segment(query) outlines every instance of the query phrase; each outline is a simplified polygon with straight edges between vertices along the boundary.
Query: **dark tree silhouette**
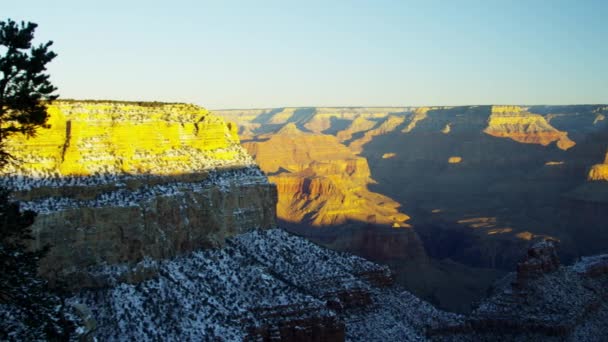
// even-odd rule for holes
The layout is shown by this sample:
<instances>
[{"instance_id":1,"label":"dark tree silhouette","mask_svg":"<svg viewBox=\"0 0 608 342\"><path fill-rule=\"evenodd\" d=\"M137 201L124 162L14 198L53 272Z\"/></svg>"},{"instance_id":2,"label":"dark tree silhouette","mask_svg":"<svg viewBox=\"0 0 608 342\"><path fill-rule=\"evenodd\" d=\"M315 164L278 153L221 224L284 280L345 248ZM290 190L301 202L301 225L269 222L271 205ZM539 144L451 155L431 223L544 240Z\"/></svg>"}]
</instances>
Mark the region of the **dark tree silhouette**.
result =
<instances>
[{"instance_id":1,"label":"dark tree silhouette","mask_svg":"<svg viewBox=\"0 0 608 342\"><path fill-rule=\"evenodd\" d=\"M57 290L49 290L47 281L38 276L38 262L49 250L49 246L36 250L27 249L28 240L32 239L30 227L34 221L35 213L31 211L22 212L19 208L19 204L9 200L9 192L5 189L0 189L0 340L66 340L72 330L72 324L63 314L63 304ZM46 66L57 54L49 50L52 42L32 47L36 23L17 23L11 20L0 21L0 86L0 168L12 158L6 150L6 138L15 134L34 135L37 127L44 127L48 116L45 105L58 97L53 94L56 89L49 80L49 76L45 74Z\"/></svg>"},{"instance_id":2,"label":"dark tree silhouette","mask_svg":"<svg viewBox=\"0 0 608 342\"><path fill-rule=\"evenodd\" d=\"M49 80L49 75L45 73L47 64L56 57L55 52L48 50L53 41L33 47L32 42L37 24L29 22L19 24L10 20L0 22L0 71L2 75L0 82L0 166L4 165L11 156L6 152L4 143L7 137L16 133L24 134L28 136L34 135L38 127L45 125L48 116L45 105L59 96L53 94L56 90Z\"/></svg>"}]
</instances>

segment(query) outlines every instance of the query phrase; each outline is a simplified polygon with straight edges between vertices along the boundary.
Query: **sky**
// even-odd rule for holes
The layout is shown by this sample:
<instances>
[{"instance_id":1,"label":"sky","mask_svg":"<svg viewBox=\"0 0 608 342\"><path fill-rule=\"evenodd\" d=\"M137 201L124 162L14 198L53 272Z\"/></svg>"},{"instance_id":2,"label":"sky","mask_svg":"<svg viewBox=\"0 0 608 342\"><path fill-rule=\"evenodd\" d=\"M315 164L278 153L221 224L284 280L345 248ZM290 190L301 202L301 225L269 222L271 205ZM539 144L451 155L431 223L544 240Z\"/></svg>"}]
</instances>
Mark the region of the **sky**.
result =
<instances>
[{"instance_id":1,"label":"sky","mask_svg":"<svg viewBox=\"0 0 608 342\"><path fill-rule=\"evenodd\" d=\"M49 73L62 98L182 102L194 103L211 109L298 106L400 106L498 104L555 104L608 103L608 0L559 0L397 1L381 0L355 1L327 0L323 1L207 0L138 1L119 0L39 0L15 1L1 0L0 20L12 19L37 22L36 43L53 40L53 50L59 55L49 66Z\"/></svg>"}]
</instances>

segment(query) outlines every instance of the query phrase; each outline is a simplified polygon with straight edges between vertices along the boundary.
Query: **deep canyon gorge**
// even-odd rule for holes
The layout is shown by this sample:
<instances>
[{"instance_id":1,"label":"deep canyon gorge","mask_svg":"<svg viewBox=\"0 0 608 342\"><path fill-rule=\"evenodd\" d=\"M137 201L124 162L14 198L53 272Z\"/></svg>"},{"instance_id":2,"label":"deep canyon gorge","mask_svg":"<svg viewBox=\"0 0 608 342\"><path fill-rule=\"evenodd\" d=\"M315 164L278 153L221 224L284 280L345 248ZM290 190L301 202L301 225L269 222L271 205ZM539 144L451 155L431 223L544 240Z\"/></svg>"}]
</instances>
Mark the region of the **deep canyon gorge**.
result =
<instances>
[{"instance_id":1,"label":"deep canyon gorge","mask_svg":"<svg viewBox=\"0 0 608 342\"><path fill-rule=\"evenodd\" d=\"M67 301L83 319L83 338L107 340L159 340L336 341L405 340L470 341L504 338L531 340L589 340L606 335L608 267L606 222L608 218L608 105L343 108L289 108L209 111L198 106L174 103L60 100L49 106L49 125L32 138L15 137L6 144L19 161L5 169L1 179L24 209L37 211L32 249L50 243L53 247L40 264L40 273L51 281L68 281L71 294ZM2 319L11 316L1 307Z\"/></svg>"},{"instance_id":2,"label":"deep canyon gorge","mask_svg":"<svg viewBox=\"0 0 608 342\"><path fill-rule=\"evenodd\" d=\"M348 251L391 266L399 282L426 299L451 310L468 311L472 302L481 298L496 278L515 267L525 249L535 241L551 239L560 243L560 257L571 262L578 257L607 251L608 235L604 228L608 218L608 183L606 179L606 160L608 149L608 107L601 105L576 106L493 106L366 108L351 107L335 108L318 107L247 110L221 110L216 113L238 124L243 145L276 185L279 193L278 219L291 231L308 237L330 248Z\"/></svg>"}]
</instances>

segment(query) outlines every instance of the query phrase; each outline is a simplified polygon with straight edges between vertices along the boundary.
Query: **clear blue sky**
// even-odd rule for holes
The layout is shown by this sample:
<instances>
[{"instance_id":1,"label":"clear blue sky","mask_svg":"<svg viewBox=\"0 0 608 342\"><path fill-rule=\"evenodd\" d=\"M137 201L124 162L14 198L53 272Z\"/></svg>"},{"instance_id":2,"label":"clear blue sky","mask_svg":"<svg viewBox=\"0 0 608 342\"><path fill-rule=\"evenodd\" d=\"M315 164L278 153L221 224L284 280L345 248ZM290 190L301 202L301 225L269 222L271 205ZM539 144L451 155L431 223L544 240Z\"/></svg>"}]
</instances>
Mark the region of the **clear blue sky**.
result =
<instances>
[{"instance_id":1,"label":"clear blue sky","mask_svg":"<svg viewBox=\"0 0 608 342\"><path fill-rule=\"evenodd\" d=\"M494 103L533 104L608 103L608 0L436 1L341 1L337 0L277 1L211 1L47 0L33 1L1 0L0 17L38 22L37 40L54 40L54 49L59 55L49 69L62 97L133 100L186 101L212 108L249 108L291 106L368 106L490 104Z\"/></svg>"}]
</instances>

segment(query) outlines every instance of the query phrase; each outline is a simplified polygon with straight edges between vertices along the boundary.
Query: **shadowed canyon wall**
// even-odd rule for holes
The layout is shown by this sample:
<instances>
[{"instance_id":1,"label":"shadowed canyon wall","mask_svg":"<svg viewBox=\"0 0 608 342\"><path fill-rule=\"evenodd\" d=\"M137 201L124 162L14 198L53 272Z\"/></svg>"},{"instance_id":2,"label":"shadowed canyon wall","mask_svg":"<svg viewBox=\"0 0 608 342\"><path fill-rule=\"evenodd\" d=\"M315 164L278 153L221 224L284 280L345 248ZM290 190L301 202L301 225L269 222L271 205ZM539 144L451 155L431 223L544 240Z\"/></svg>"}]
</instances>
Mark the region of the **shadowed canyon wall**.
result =
<instances>
[{"instance_id":1,"label":"shadowed canyon wall","mask_svg":"<svg viewBox=\"0 0 608 342\"><path fill-rule=\"evenodd\" d=\"M360 245L361 240L372 242L377 239L357 237L368 233L375 222L390 225L396 210L407 218L408 231L417 236L400 249L414 248L411 241L420 241L440 270L457 269L460 275L464 266L496 269L512 269L523 251L537 240L547 238L559 240L561 256L568 261L577 256L605 251L608 235L602 228L608 218L608 194L604 178L605 158L608 141L607 107L603 105L576 106L489 106L362 108L288 108L218 111L218 114L238 123L246 147L270 178L279 185L279 219L300 224L295 231L333 248L343 248L376 260L386 260L386 252L376 257L366 254L370 247ZM431 282L450 277L434 270ZM361 167L349 167L346 161L354 158ZM353 227L331 233L326 227ZM399 248L392 248L394 256L403 255Z\"/></svg>"}]
</instances>

